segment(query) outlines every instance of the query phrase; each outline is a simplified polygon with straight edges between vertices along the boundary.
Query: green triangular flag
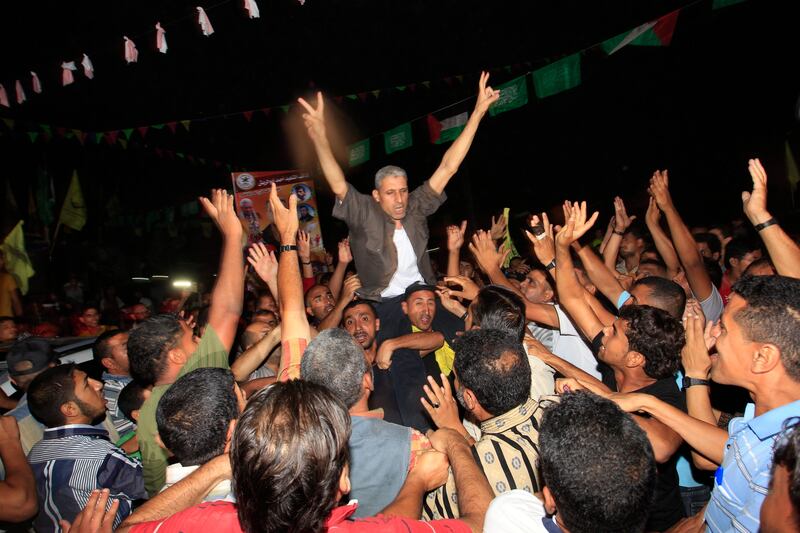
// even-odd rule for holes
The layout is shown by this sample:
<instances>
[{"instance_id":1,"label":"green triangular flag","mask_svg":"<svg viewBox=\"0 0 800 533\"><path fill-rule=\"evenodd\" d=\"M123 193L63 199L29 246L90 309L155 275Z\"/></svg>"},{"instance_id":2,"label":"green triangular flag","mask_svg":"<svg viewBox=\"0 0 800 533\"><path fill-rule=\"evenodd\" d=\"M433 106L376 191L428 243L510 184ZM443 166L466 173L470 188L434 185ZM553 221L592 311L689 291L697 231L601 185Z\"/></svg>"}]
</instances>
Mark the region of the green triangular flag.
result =
<instances>
[{"instance_id":1,"label":"green triangular flag","mask_svg":"<svg viewBox=\"0 0 800 533\"><path fill-rule=\"evenodd\" d=\"M65 133L65 138L70 139L74 137L75 135L74 131L72 130L67 130Z\"/></svg>"},{"instance_id":2,"label":"green triangular flag","mask_svg":"<svg viewBox=\"0 0 800 533\"><path fill-rule=\"evenodd\" d=\"M98 145L99 144L104 135L104 133L100 132L96 133L95 134L95 141Z\"/></svg>"},{"instance_id":3,"label":"green triangular flag","mask_svg":"<svg viewBox=\"0 0 800 533\"><path fill-rule=\"evenodd\" d=\"M349 166L353 167L364 163L370 159L370 139L365 139L348 146L349 156Z\"/></svg>"},{"instance_id":4,"label":"green triangular flag","mask_svg":"<svg viewBox=\"0 0 800 533\"><path fill-rule=\"evenodd\" d=\"M426 88L430 88L431 82L426 80L427 81L423 81L422 83Z\"/></svg>"},{"instance_id":5,"label":"green triangular flag","mask_svg":"<svg viewBox=\"0 0 800 533\"><path fill-rule=\"evenodd\" d=\"M581 83L580 66L580 53L576 53L536 70L532 73L536 95L540 98L551 96L575 87Z\"/></svg>"},{"instance_id":6,"label":"green triangular flag","mask_svg":"<svg viewBox=\"0 0 800 533\"><path fill-rule=\"evenodd\" d=\"M408 148L412 146L412 134L410 121L384 133L385 154L390 154L400 150Z\"/></svg>"},{"instance_id":7,"label":"green triangular flag","mask_svg":"<svg viewBox=\"0 0 800 533\"><path fill-rule=\"evenodd\" d=\"M745 0L714 0L712 6L712 10L715 10L745 2Z\"/></svg>"},{"instance_id":8,"label":"green triangular flag","mask_svg":"<svg viewBox=\"0 0 800 533\"><path fill-rule=\"evenodd\" d=\"M175 155L179 158L183 159L185 156L185 154L177 151Z\"/></svg>"},{"instance_id":9,"label":"green triangular flag","mask_svg":"<svg viewBox=\"0 0 800 533\"><path fill-rule=\"evenodd\" d=\"M37 138L39 134L39 132L27 132L27 134L29 137L32 143L35 143Z\"/></svg>"},{"instance_id":10,"label":"green triangular flag","mask_svg":"<svg viewBox=\"0 0 800 533\"><path fill-rule=\"evenodd\" d=\"M404 85L398 85L400 86L396 86L395 88L400 91L404 91L406 90L406 86Z\"/></svg>"},{"instance_id":11,"label":"green triangular flag","mask_svg":"<svg viewBox=\"0 0 800 533\"><path fill-rule=\"evenodd\" d=\"M346 99L347 98L351 100L357 100L358 96L355 94L348 94L350 95L346 95Z\"/></svg>"},{"instance_id":12,"label":"green triangular flag","mask_svg":"<svg viewBox=\"0 0 800 533\"><path fill-rule=\"evenodd\" d=\"M44 124L40 124L41 129L49 136L52 136L51 126L49 125Z\"/></svg>"},{"instance_id":13,"label":"green triangular flag","mask_svg":"<svg viewBox=\"0 0 800 533\"><path fill-rule=\"evenodd\" d=\"M281 110L286 114L288 114L290 105L282 105L284 106L280 106Z\"/></svg>"},{"instance_id":14,"label":"green triangular flag","mask_svg":"<svg viewBox=\"0 0 800 533\"><path fill-rule=\"evenodd\" d=\"M159 130L163 129L165 126L164 122L159 124L155 124L150 126L153 128Z\"/></svg>"},{"instance_id":15,"label":"green triangular flag","mask_svg":"<svg viewBox=\"0 0 800 533\"><path fill-rule=\"evenodd\" d=\"M129 140L134 130L133 128L128 128L122 130L126 140Z\"/></svg>"},{"instance_id":16,"label":"green triangular flag","mask_svg":"<svg viewBox=\"0 0 800 533\"><path fill-rule=\"evenodd\" d=\"M500 98L489 109L490 116L494 116L501 113L518 108L528 103L528 94L525 76L521 76L497 87L500 91Z\"/></svg>"}]
</instances>

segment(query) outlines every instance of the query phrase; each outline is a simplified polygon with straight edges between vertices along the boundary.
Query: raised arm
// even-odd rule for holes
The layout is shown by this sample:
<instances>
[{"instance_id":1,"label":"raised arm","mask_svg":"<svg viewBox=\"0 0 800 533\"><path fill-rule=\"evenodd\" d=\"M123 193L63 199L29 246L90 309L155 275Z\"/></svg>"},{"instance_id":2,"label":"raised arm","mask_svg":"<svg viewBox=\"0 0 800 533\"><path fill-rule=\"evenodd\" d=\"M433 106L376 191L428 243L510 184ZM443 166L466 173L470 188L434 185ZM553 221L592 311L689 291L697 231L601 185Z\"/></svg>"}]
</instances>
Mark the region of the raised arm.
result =
<instances>
[{"instance_id":1,"label":"raised arm","mask_svg":"<svg viewBox=\"0 0 800 533\"><path fill-rule=\"evenodd\" d=\"M578 256L581 260L588 276L591 281L596 287L612 304L617 305L620 297L624 290L613 271L605 264L600 259L590 246L581 246L578 252Z\"/></svg>"},{"instance_id":2,"label":"raised arm","mask_svg":"<svg viewBox=\"0 0 800 533\"><path fill-rule=\"evenodd\" d=\"M667 275L669 279L673 279L678 273L680 269L680 262L671 240L664 231L660 224L660 219L661 213L654 198L650 197L648 209L646 215L646 225L653 239L655 246L664 262L667 267Z\"/></svg>"},{"instance_id":3,"label":"raised arm","mask_svg":"<svg viewBox=\"0 0 800 533\"><path fill-rule=\"evenodd\" d=\"M460 275L460 251L464 243L464 237L467 225L467 221L463 220L460 226L450 225L446 227L447 235L447 242L448 258L446 275L452 277Z\"/></svg>"},{"instance_id":4,"label":"raised arm","mask_svg":"<svg viewBox=\"0 0 800 533\"><path fill-rule=\"evenodd\" d=\"M280 303L277 279L278 271L278 262L273 251L269 251L262 243L257 243L250 247L249 255L247 259L255 272L267 285L276 303Z\"/></svg>"},{"instance_id":5,"label":"raised arm","mask_svg":"<svg viewBox=\"0 0 800 533\"><path fill-rule=\"evenodd\" d=\"M338 300L341 294L343 284L348 265L353 259L349 243L349 238L345 238L338 243L338 262L330 279L329 288L334 298Z\"/></svg>"},{"instance_id":6,"label":"raised arm","mask_svg":"<svg viewBox=\"0 0 800 533\"><path fill-rule=\"evenodd\" d=\"M332 191L340 201L346 196L348 188L345 176L334 155L327 137L324 115L324 100L321 92L317 92L317 108L316 109L301 97L297 100L307 111L302 116L320 162L323 173Z\"/></svg>"},{"instance_id":7,"label":"raised arm","mask_svg":"<svg viewBox=\"0 0 800 533\"><path fill-rule=\"evenodd\" d=\"M298 254L301 265L302 277L303 279L314 278L313 268L311 261L310 238L307 232L300 230L297 237Z\"/></svg>"},{"instance_id":8,"label":"raised arm","mask_svg":"<svg viewBox=\"0 0 800 533\"><path fill-rule=\"evenodd\" d=\"M233 196L229 196L225 190L214 189L211 200L204 198L200 198L201 203L209 216L217 226L223 237L223 245L219 273L211 297L208 323L214 329L223 345L229 350L232 346L235 338L239 320L242 310L244 290L244 276L242 246L242 225L235 213L233 203Z\"/></svg>"},{"instance_id":9,"label":"raised arm","mask_svg":"<svg viewBox=\"0 0 800 533\"><path fill-rule=\"evenodd\" d=\"M394 351L400 349L409 349L420 352L420 356L424 356L440 348L444 345L445 339L442 333L432 331L430 332L419 332L411 333L397 337L384 340L380 345L378 349L375 361L378 367L382 369L387 369L391 364L391 359Z\"/></svg>"},{"instance_id":10,"label":"raised arm","mask_svg":"<svg viewBox=\"0 0 800 533\"><path fill-rule=\"evenodd\" d=\"M800 248L783 230L776 222L769 225L759 228L758 232L765 245L778 274L796 278L800 278ZM753 192L742 192L743 211L754 226L762 225L774 219L767 209L767 175L759 159L751 159L748 168L753 181Z\"/></svg>"},{"instance_id":11,"label":"raised arm","mask_svg":"<svg viewBox=\"0 0 800 533\"><path fill-rule=\"evenodd\" d=\"M687 280L694 295L700 301L706 300L712 293L713 286L695 241L686 225L675 207L668 189L668 174L666 170L662 171L657 171L653 174L648 191L655 200L658 206L665 215L676 251L685 271Z\"/></svg>"},{"instance_id":12,"label":"raised arm","mask_svg":"<svg viewBox=\"0 0 800 533\"><path fill-rule=\"evenodd\" d=\"M623 200L619 197L615 197L614 202L615 211L613 232L610 236L602 252L606 266L615 271L616 267L617 257L622 239L626 230L637 216L628 216Z\"/></svg>"},{"instance_id":13,"label":"raised arm","mask_svg":"<svg viewBox=\"0 0 800 533\"><path fill-rule=\"evenodd\" d=\"M0 419L0 458L5 470L5 478L0 483L0 501L4 502L0 510L0 521L19 522L35 516L38 507L35 480L22 447L17 422L13 417L3 415Z\"/></svg>"},{"instance_id":14,"label":"raised arm","mask_svg":"<svg viewBox=\"0 0 800 533\"><path fill-rule=\"evenodd\" d=\"M583 289L575 273L570 252L570 245L577 240L591 228L599 215L596 211L587 222L586 213L586 202L576 203L570 207L570 215L565 224L556 236L556 280L559 302L569 314L575 323L588 339L594 339L603 329L603 325L583 296Z\"/></svg>"},{"instance_id":15,"label":"raised arm","mask_svg":"<svg viewBox=\"0 0 800 533\"><path fill-rule=\"evenodd\" d=\"M236 381L241 382L247 381L251 373L261 366L275 347L280 343L281 335L281 326L279 325L242 353L234 362L230 367Z\"/></svg>"},{"instance_id":16,"label":"raised arm","mask_svg":"<svg viewBox=\"0 0 800 533\"><path fill-rule=\"evenodd\" d=\"M478 128L479 124L491 105L499 99L500 92L487 85L489 77L489 72L482 72L479 81L479 90L475 107L462 132L445 153L439 166L429 180L429 185L437 194L441 194L451 178L455 175L468 152Z\"/></svg>"},{"instance_id":17,"label":"raised arm","mask_svg":"<svg viewBox=\"0 0 800 533\"><path fill-rule=\"evenodd\" d=\"M341 322L344 308L348 304L353 300L356 292L361 286L360 278L356 275L352 275L344 283L340 296L336 304L329 314L321 321L317 328L319 332L327 329L339 327Z\"/></svg>"}]
</instances>

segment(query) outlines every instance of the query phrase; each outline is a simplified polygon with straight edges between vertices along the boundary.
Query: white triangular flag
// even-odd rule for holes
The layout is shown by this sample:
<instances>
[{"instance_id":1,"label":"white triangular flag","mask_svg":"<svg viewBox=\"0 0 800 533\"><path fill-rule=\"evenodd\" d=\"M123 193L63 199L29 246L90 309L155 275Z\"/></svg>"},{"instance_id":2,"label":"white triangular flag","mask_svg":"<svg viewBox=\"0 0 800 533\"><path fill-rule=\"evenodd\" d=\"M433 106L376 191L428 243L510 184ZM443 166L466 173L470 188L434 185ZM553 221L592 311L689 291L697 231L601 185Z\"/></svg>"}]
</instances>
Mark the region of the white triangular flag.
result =
<instances>
[{"instance_id":1,"label":"white triangular flag","mask_svg":"<svg viewBox=\"0 0 800 533\"><path fill-rule=\"evenodd\" d=\"M196 8L198 12L198 21L202 32L204 36L209 36L214 33L213 27L205 11L202 7L198 6Z\"/></svg>"},{"instance_id":2,"label":"white triangular flag","mask_svg":"<svg viewBox=\"0 0 800 533\"><path fill-rule=\"evenodd\" d=\"M125 59L129 64L138 61L138 51L133 41L126 36L124 36L125 45Z\"/></svg>"},{"instance_id":3,"label":"white triangular flag","mask_svg":"<svg viewBox=\"0 0 800 533\"><path fill-rule=\"evenodd\" d=\"M74 79L72 71L78 70L74 61L70 62L62 62L62 86L66 86L73 83Z\"/></svg>"},{"instance_id":4,"label":"white triangular flag","mask_svg":"<svg viewBox=\"0 0 800 533\"><path fill-rule=\"evenodd\" d=\"M21 83L19 80L15 80L16 100L19 105L26 101L26 96Z\"/></svg>"},{"instance_id":5,"label":"white triangular flag","mask_svg":"<svg viewBox=\"0 0 800 533\"><path fill-rule=\"evenodd\" d=\"M92 63L88 55L84 53L81 63L83 67L85 76L89 79L93 79L94 75L94 68Z\"/></svg>"},{"instance_id":6,"label":"white triangular flag","mask_svg":"<svg viewBox=\"0 0 800 533\"><path fill-rule=\"evenodd\" d=\"M157 48L161 53L166 54L168 50L167 42L165 36L165 31L158 21L155 26L157 32L156 35L156 44Z\"/></svg>"},{"instance_id":7,"label":"white triangular flag","mask_svg":"<svg viewBox=\"0 0 800 533\"><path fill-rule=\"evenodd\" d=\"M1 83L0 86L0 105L1 105L8 108L10 106L5 88Z\"/></svg>"},{"instance_id":8,"label":"white triangular flag","mask_svg":"<svg viewBox=\"0 0 800 533\"><path fill-rule=\"evenodd\" d=\"M244 8L248 11L249 18L253 19L256 18L260 18L260 14L258 4L257 6L256 0L244 0Z\"/></svg>"},{"instance_id":9,"label":"white triangular flag","mask_svg":"<svg viewBox=\"0 0 800 533\"><path fill-rule=\"evenodd\" d=\"M38 94L41 94L42 90L41 82L40 81L37 74L33 71L30 72L30 73L32 77L32 83L33 91Z\"/></svg>"}]
</instances>

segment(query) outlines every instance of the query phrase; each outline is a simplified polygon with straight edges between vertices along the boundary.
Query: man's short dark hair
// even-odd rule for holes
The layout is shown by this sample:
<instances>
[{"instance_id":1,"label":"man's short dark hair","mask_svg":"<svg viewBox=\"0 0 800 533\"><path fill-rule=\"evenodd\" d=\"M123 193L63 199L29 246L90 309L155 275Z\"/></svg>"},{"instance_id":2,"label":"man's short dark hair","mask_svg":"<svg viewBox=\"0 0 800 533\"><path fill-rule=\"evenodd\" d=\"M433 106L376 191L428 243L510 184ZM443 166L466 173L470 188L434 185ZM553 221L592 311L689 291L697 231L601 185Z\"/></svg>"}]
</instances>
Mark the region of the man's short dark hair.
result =
<instances>
[{"instance_id":1,"label":"man's short dark hair","mask_svg":"<svg viewBox=\"0 0 800 533\"><path fill-rule=\"evenodd\" d=\"M15 318L10 316L0 316L0 324L4 323L2 322L10 321L15 322Z\"/></svg>"},{"instance_id":2,"label":"man's short dark hair","mask_svg":"<svg viewBox=\"0 0 800 533\"><path fill-rule=\"evenodd\" d=\"M738 295L747 302L747 306L736 313L734 319L741 328L744 336L753 342L770 343L776 345L780 350L782 363L788 375L795 381L800 381L800 279L783 276L747 276L739 280L732 288L732 292Z\"/></svg>"},{"instance_id":3,"label":"man's short dark hair","mask_svg":"<svg viewBox=\"0 0 800 533\"><path fill-rule=\"evenodd\" d=\"M701 232L693 235L694 239L696 243L704 243L708 246L709 250L713 253L721 253L721 243L719 239L716 235L711 233Z\"/></svg>"},{"instance_id":4,"label":"man's short dark hair","mask_svg":"<svg viewBox=\"0 0 800 533\"><path fill-rule=\"evenodd\" d=\"M656 303L658 308L667 312L672 316L676 318L681 318L684 311L686 300L686 294L682 287L675 282L667 279L653 276L640 279L633 286L640 285L650 288L650 293L649 297Z\"/></svg>"},{"instance_id":5,"label":"man's short dark hair","mask_svg":"<svg viewBox=\"0 0 800 533\"><path fill-rule=\"evenodd\" d=\"M331 328L322 331L311 341L303 354L300 372L301 379L326 386L330 390L343 402L348 409L354 405L360 398L362 394L362 385L364 376L369 370L363 349L356 342L352 336L343 329Z\"/></svg>"},{"instance_id":6,"label":"man's short dark hair","mask_svg":"<svg viewBox=\"0 0 800 533\"><path fill-rule=\"evenodd\" d=\"M128 343L128 355L131 375L142 384L146 386L154 384L160 377L167 365L167 353L177 345L181 332L180 320L173 314L158 314L144 321L135 329L130 332Z\"/></svg>"},{"instance_id":7,"label":"man's short dark hair","mask_svg":"<svg viewBox=\"0 0 800 533\"><path fill-rule=\"evenodd\" d=\"M144 395L145 388L135 381L131 381L121 390L117 400L117 407L125 416L129 421L136 423L132 415L132 411L140 410L145 400Z\"/></svg>"},{"instance_id":8,"label":"man's short dark hair","mask_svg":"<svg viewBox=\"0 0 800 533\"><path fill-rule=\"evenodd\" d=\"M337 503L336 496L342 471L349 461L350 416L341 400L323 386L302 380L291 380L263 389L252 397L237 423L230 453L233 473L233 491L237 500L238 517L243 530L249 533L268 533L290 531L322 531L325 521Z\"/></svg>"},{"instance_id":9,"label":"man's short dark hair","mask_svg":"<svg viewBox=\"0 0 800 533\"><path fill-rule=\"evenodd\" d=\"M649 243L650 236L645 226L637 220L631 223L624 233L627 234L632 234L635 239L641 239L645 241L645 245Z\"/></svg>"},{"instance_id":10,"label":"man's short dark hair","mask_svg":"<svg viewBox=\"0 0 800 533\"><path fill-rule=\"evenodd\" d=\"M368 307L371 311L373 318L378 318L377 313L373 305L370 301L362 299L356 298L350 302L344 307L342 313L342 317L349 310L355 307L360 305L364 305Z\"/></svg>"},{"instance_id":11,"label":"man's short dark hair","mask_svg":"<svg viewBox=\"0 0 800 533\"><path fill-rule=\"evenodd\" d=\"M552 494L561 520L571 533L643 531L654 493L656 478L656 465L651 446L645 433L631 417L610 401L585 391L579 391L562 396L562 401L549 407L544 413L539 436L540 462L545 485Z\"/></svg>"},{"instance_id":12,"label":"man's short dark hair","mask_svg":"<svg viewBox=\"0 0 800 533\"><path fill-rule=\"evenodd\" d=\"M94 343L92 348L94 360L99 363L103 359L112 357L110 348L108 342L115 336L125 333L123 330L115 329L116 330L107 331L98 336Z\"/></svg>"},{"instance_id":13,"label":"man's short dark hair","mask_svg":"<svg viewBox=\"0 0 800 533\"><path fill-rule=\"evenodd\" d=\"M640 261L639 266L646 265L652 265L656 267L660 270L660 277L665 278L667 273L667 266L663 261L659 259L648 258Z\"/></svg>"},{"instance_id":14,"label":"man's short dark hair","mask_svg":"<svg viewBox=\"0 0 800 533\"><path fill-rule=\"evenodd\" d=\"M526 323L525 310L525 305L521 297L513 291L504 287L496 285L489 285L480 290L472 308L473 325L485 329L495 329L504 331L514 336L521 342L524 336Z\"/></svg>"},{"instance_id":15,"label":"man's short dark hair","mask_svg":"<svg viewBox=\"0 0 800 533\"><path fill-rule=\"evenodd\" d=\"M644 372L651 378L660 379L673 376L680 366L680 353L685 343L684 330L679 320L663 310L647 305L629 305L621 307L619 317L627 322L626 336L628 340L630 350L641 353L645 358Z\"/></svg>"},{"instance_id":16,"label":"man's short dark hair","mask_svg":"<svg viewBox=\"0 0 800 533\"><path fill-rule=\"evenodd\" d=\"M80 404L75 395L74 373L77 368L75 364L70 363L49 368L34 378L27 391L28 404L31 414L40 422L48 428L58 427L64 425L66 421L61 409L62 405L69 401L75 401Z\"/></svg>"},{"instance_id":17,"label":"man's short dark hair","mask_svg":"<svg viewBox=\"0 0 800 533\"><path fill-rule=\"evenodd\" d=\"M800 529L800 461L797 460L800 455L800 419L796 418L791 418L786 421L783 433L776 442L774 452L771 478L774 477L774 473L777 466L783 466L788 472L789 498L795 511L795 515L798 520L794 525ZM770 489L772 489L772 480L770 483Z\"/></svg>"},{"instance_id":18,"label":"man's short dark hair","mask_svg":"<svg viewBox=\"0 0 800 533\"><path fill-rule=\"evenodd\" d=\"M757 241L749 237L735 237L726 246L724 259L726 267L730 267L731 265L730 260L734 258L741 261L748 253L761 249L761 244Z\"/></svg>"},{"instance_id":19,"label":"man's short dark hair","mask_svg":"<svg viewBox=\"0 0 800 533\"><path fill-rule=\"evenodd\" d=\"M218 368L201 368L184 375L172 384L160 400L156 412L156 420L160 437L164 444L176 457L183 466L200 465L223 453L230 422L238 417L238 404L234 389L234 378L229 370Z\"/></svg>"},{"instance_id":20,"label":"man's short dark hair","mask_svg":"<svg viewBox=\"0 0 800 533\"><path fill-rule=\"evenodd\" d=\"M751 275L750 273L756 269L764 267L770 267L774 273L776 270L772 261L768 255L760 258L752 262L743 273L743 275ZM0 322L2 322L2 318L0 318Z\"/></svg>"},{"instance_id":21,"label":"man's short dark hair","mask_svg":"<svg viewBox=\"0 0 800 533\"><path fill-rule=\"evenodd\" d=\"M483 409L494 416L498 416L525 403L529 397L531 384L531 372L530 365L521 343L517 338L506 331L494 329L467 330L454 344L455 356L454 367L461 385L472 390Z\"/></svg>"}]
</instances>

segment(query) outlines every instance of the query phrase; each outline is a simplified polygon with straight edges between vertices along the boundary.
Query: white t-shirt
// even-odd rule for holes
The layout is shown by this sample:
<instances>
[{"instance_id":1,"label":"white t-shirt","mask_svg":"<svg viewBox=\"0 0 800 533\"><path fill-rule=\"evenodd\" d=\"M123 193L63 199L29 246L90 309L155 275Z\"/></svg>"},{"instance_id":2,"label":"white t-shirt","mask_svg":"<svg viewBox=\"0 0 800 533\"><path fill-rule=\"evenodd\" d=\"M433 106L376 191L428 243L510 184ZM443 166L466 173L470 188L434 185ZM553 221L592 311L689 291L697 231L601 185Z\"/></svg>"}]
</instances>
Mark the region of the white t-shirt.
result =
<instances>
[{"instance_id":1,"label":"white t-shirt","mask_svg":"<svg viewBox=\"0 0 800 533\"><path fill-rule=\"evenodd\" d=\"M568 362L600 380L602 376L598 369L598 363L593 353L579 332L565 312L561 309L559 305L555 305L556 310L559 322L559 329L555 337L554 344L553 353Z\"/></svg>"},{"instance_id":2,"label":"white t-shirt","mask_svg":"<svg viewBox=\"0 0 800 533\"><path fill-rule=\"evenodd\" d=\"M544 525L543 520L552 521L552 518L548 518L543 503L535 496L526 491L517 489L500 494L492 501L485 516L484 533L548 533L548 529Z\"/></svg>"},{"instance_id":3,"label":"white t-shirt","mask_svg":"<svg viewBox=\"0 0 800 533\"><path fill-rule=\"evenodd\" d=\"M424 281L418 269L417 259L411 243L404 228L396 228L393 237L393 241L397 251L397 268L388 285L381 293L382 297L388 298L400 295L404 293L406 288L415 282L420 281Z\"/></svg>"}]
</instances>

